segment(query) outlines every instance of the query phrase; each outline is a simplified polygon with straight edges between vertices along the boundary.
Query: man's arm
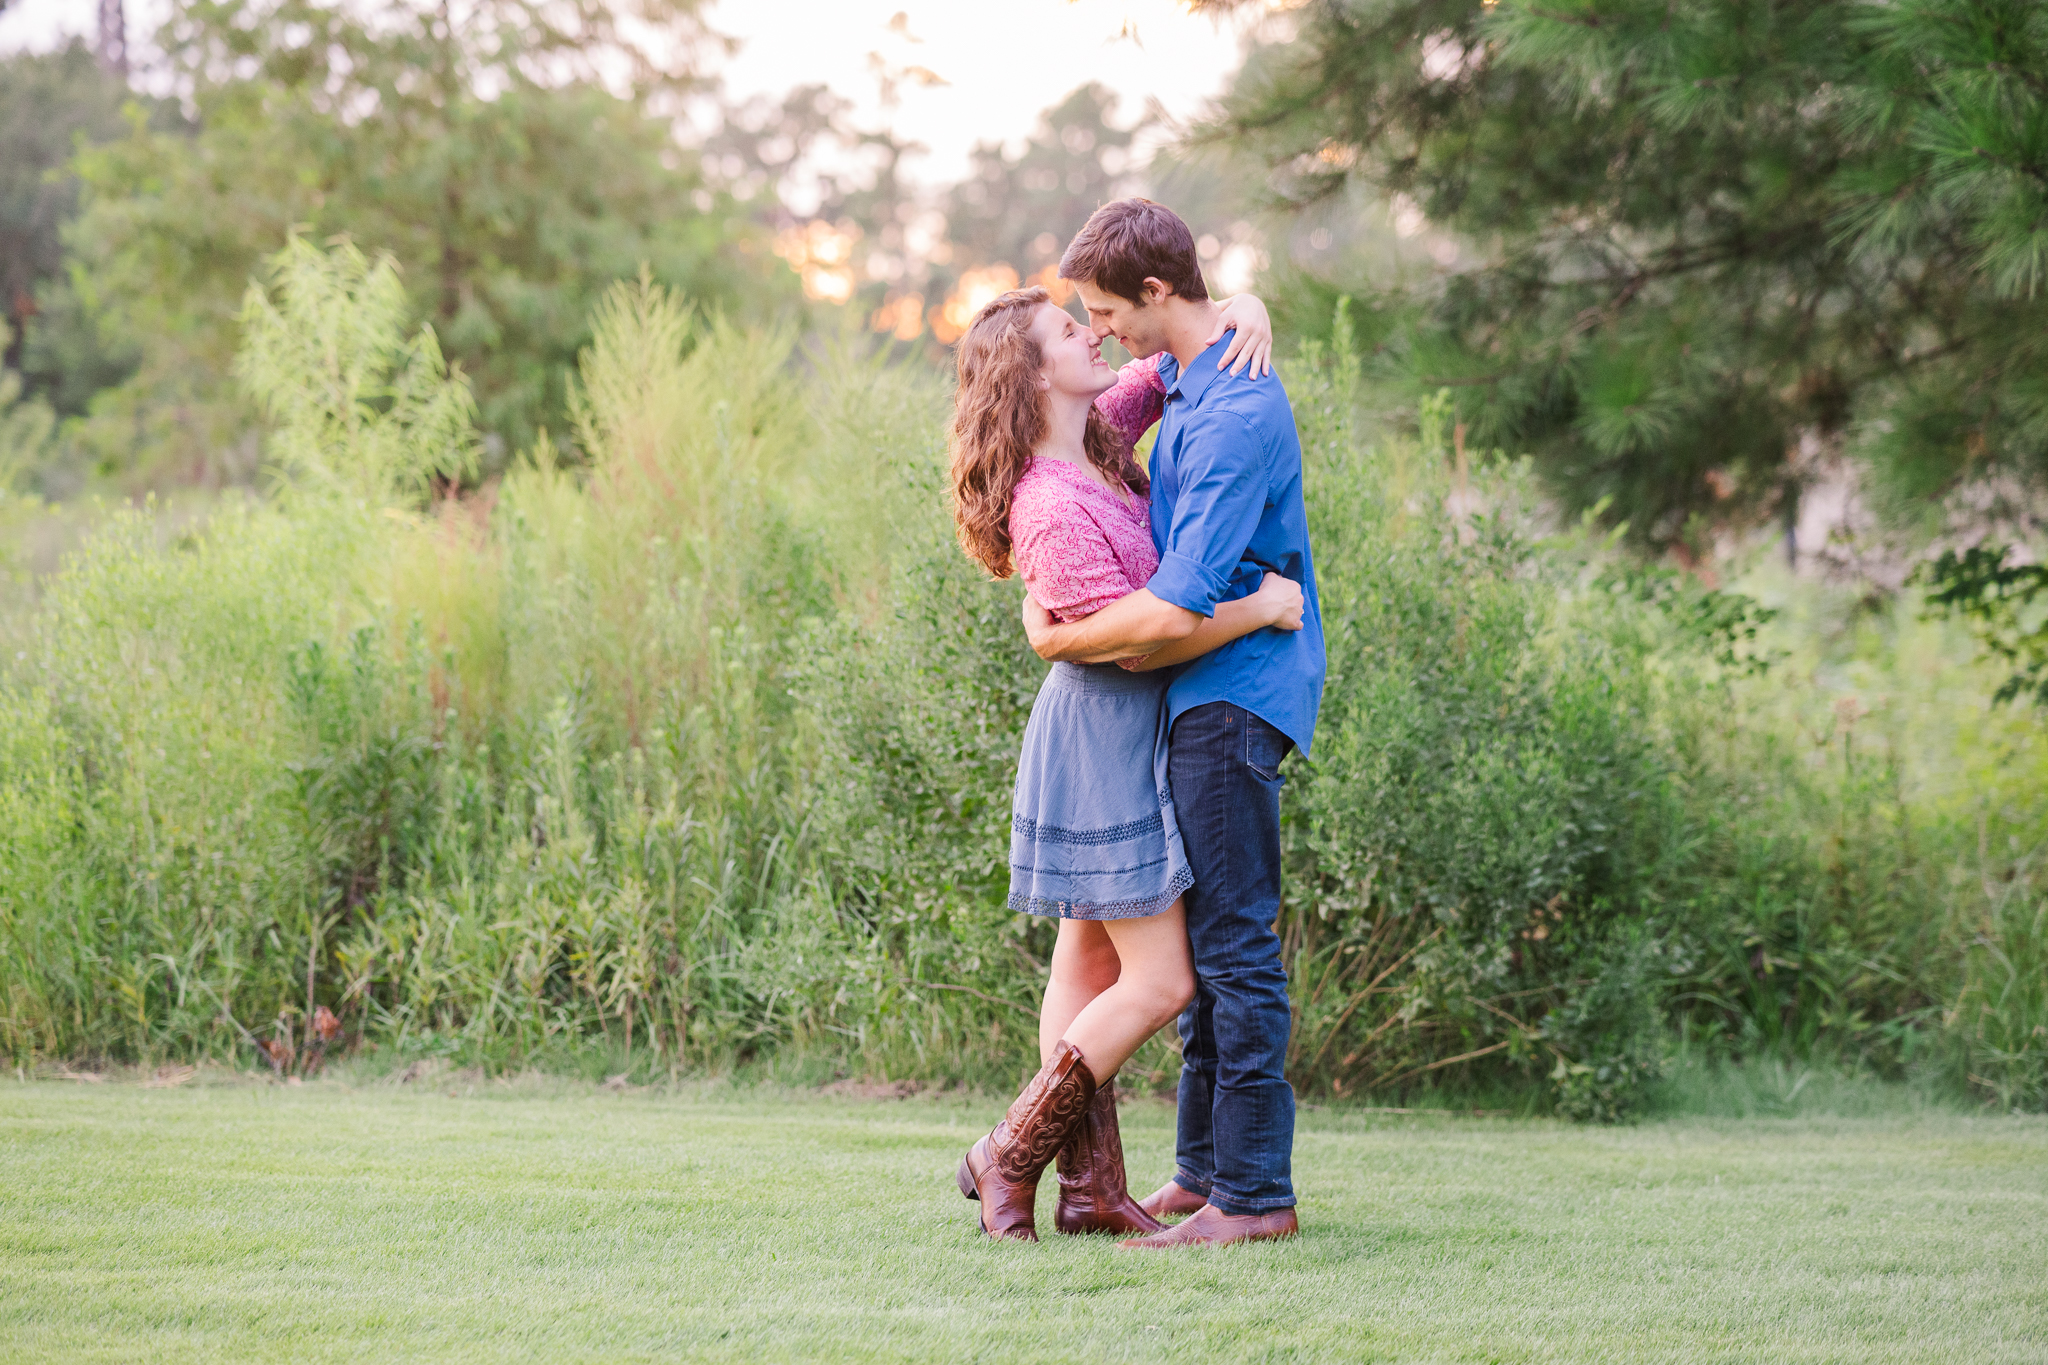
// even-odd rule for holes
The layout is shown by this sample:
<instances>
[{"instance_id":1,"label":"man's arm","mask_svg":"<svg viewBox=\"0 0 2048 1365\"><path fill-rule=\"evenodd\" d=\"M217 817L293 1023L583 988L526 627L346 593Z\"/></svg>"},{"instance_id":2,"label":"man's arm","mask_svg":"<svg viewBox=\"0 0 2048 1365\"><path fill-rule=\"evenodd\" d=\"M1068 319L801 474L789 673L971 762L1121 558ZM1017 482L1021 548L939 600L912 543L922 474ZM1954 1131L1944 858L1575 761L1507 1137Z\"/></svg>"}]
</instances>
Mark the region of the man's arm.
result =
<instances>
[{"instance_id":1,"label":"man's arm","mask_svg":"<svg viewBox=\"0 0 2048 1365\"><path fill-rule=\"evenodd\" d=\"M1081 621L1034 631L1027 604L1026 628L1035 652L1049 661L1100 662L1147 655L1193 634L1225 596L1263 512L1265 463L1257 434L1240 415L1223 413L1200 415L1189 424L1184 446L1183 486L1159 567L1146 586Z\"/></svg>"},{"instance_id":2,"label":"man's arm","mask_svg":"<svg viewBox=\"0 0 2048 1365\"><path fill-rule=\"evenodd\" d=\"M1167 667L1194 659L1254 631L1269 627L1291 632L1302 628L1304 599L1300 585L1270 572L1264 578L1260 589L1251 596L1217 604L1214 617L1202 619L1191 633L1138 656L1118 654L1109 657L1141 672ZM1072 649L1081 637L1082 629L1101 616L1102 612L1067 625L1060 624L1027 592L1022 614L1028 638L1040 655L1054 661L1110 662L1081 654L1055 654L1062 644ZM1103 609L1105 613L1138 594L1133 593Z\"/></svg>"},{"instance_id":3,"label":"man's arm","mask_svg":"<svg viewBox=\"0 0 2048 1365\"><path fill-rule=\"evenodd\" d=\"M1032 648L1045 660L1096 663L1143 656L1192 635L1205 621L1205 617L1163 601L1142 588L1083 619L1069 624L1058 624L1027 592L1024 602L1024 623Z\"/></svg>"},{"instance_id":4,"label":"man's arm","mask_svg":"<svg viewBox=\"0 0 2048 1365\"><path fill-rule=\"evenodd\" d=\"M1182 430L1178 451L1180 487L1158 565L1145 590L1162 602L1205 617L1213 614L1217 605L1232 595L1232 586L1264 512L1267 466L1259 433L1239 414L1227 410L1195 413Z\"/></svg>"},{"instance_id":5,"label":"man's arm","mask_svg":"<svg viewBox=\"0 0 2048 1365\"><path fill-rule=\"evenodd\" d=\"M1269 628L1290 632L1302 629L1305 598L1300 585L1277 574L1266 573L1260 589L1250 596L1216 604L1215 615L1205 620L1192 634L1177 642L1170 643L1126 667L1143 672L1169 667L1194 659L1257 630Z\"/></svg>"}]
</instances>

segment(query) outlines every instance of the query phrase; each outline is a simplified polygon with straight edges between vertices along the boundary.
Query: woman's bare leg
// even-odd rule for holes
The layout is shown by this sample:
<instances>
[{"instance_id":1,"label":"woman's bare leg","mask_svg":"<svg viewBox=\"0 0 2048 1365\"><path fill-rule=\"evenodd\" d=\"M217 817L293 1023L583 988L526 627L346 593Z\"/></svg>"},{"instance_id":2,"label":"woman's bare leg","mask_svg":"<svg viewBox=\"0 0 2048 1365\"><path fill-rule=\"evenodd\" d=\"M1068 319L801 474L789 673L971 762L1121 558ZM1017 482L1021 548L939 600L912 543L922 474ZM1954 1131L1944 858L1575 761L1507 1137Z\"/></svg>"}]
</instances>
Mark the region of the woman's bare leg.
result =
<instances>
[{"instance_id":1,"label":"woman's bare leg","mask_svg":"<svg viewBox=\"0 0 2048 1365\"><path fill-rule=\"evenodd\" d=\"M1058 933L1040 1014L1039 1042L1042 1066L1076 1018L1091 1001L1118 983L1121 962L1113 942L1101 922L1063 919L1057 924Z\"/></svg>"},{"instance_id":2,"label":"woman's bare leg","mask_svg":"<svg viewBox=\"0 0 2048 1365\"><path fill-rule=\"evenodd\" d=\"M1079 1050L1098 1084L1114 1075L1127 1059L1162 1026L1177 1017L1194 995L1195 982L1183 904L1178 898L1167 910L1149 917L1096 922L1114 948L1118 968L1114 983L1088 1000L1061 1032L1050 1035L1056 1043L1060 1036ZM1042 1021L1041 1040L1051 1020L1049 1012Z\"/></svg>"}]
</instances>

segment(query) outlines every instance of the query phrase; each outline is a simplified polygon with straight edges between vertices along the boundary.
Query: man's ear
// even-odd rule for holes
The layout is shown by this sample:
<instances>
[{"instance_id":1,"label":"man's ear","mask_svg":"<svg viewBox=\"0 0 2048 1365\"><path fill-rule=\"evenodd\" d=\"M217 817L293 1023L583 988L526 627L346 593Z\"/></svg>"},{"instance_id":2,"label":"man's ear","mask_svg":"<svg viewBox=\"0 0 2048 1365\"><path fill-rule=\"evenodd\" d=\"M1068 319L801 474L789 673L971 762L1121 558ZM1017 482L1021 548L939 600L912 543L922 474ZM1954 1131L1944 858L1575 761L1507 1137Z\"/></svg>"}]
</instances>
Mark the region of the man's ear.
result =
<instances>
[{"instance_id":1,"label":"man's ear","mask_svg":"<svg viewBox=\"0 0 2048 1365\"><path fill-rule=\"evenodd\" d=\"M1144 307L1156 305L1174 294L1172 287L1160 278L1147 276L1141 283L1141 297L1137 302Z\"/></svg>"}]
</instances>

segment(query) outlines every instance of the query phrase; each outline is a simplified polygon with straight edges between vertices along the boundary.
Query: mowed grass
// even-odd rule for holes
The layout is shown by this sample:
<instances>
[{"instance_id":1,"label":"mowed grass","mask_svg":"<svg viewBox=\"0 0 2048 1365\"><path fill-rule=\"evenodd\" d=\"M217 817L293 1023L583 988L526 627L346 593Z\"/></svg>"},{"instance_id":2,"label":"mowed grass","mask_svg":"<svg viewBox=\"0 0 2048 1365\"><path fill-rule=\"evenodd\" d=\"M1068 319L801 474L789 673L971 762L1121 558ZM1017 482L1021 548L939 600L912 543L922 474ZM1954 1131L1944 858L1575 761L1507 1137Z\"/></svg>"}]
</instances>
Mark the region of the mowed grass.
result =
<instances>
[{"instance_id":1,"label":"mowed grass","mask_svg":"<svg viewBox=\"0 0 2048 1365\"><path fill-rule=\"evenodd\" d=\"M920 1098L897 1102L713 1090L613 1094L554 1083L442 1082L430 1086L203 1084L168 1090L42 1082L0 1084L0 1356L9 1361L788 1360L1075 1361L2041 1361L2048 1358L2048 1121L1921 1113L1875 1119L1679 1120L1605 1130L1529 1121L1422 1119L1327 1111L1302 1114L1296 1160L1304 1234L1293 1243L1176 1254L1120 1252L1108 1240L1054 1237L1037 1246L987 1243L951 1179L960 1152L997 1114L994 1101ZM1148 1186L1170 1169L1171 1112L1150 1101L1124 1110L1134 1183Z\"/></svg>"}]
</instances>

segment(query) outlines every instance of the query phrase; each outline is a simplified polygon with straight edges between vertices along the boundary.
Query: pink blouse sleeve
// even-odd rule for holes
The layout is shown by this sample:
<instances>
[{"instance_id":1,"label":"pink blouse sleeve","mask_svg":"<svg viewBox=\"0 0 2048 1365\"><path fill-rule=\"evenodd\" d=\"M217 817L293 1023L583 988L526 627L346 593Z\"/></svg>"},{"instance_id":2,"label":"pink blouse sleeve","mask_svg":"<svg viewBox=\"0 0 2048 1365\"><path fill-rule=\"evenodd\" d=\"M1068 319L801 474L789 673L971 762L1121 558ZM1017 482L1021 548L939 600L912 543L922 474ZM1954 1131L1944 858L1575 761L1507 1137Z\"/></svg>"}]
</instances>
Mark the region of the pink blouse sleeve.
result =
<instances>
[{"instance_id":1,"label":"pink blouse sleeve","mask_svg":"<svg viewBox=\"0 0 2048 1365\"><path fill-rule=\"evenodd\" d=\"M1159 356L1130 361L1118 371L1118 384L1097 397L1096 406L1123 435L1127 443L1133 446L1163 414L1165 387L1158 374Z\"/></svg>"},{"instance_id":2,"label":"pink blouse sleeve","mask_svg":"<svg viewBox=\"0 0 2048 1365\"><path fill-rule=\"evenodd\" d=\"M1013 560L1032 597L1063 624L1090 615L1133 591L1104 531L1068 498L1020 496L1013 502L1010 525Z\"/></svg>"}]
</instances>

